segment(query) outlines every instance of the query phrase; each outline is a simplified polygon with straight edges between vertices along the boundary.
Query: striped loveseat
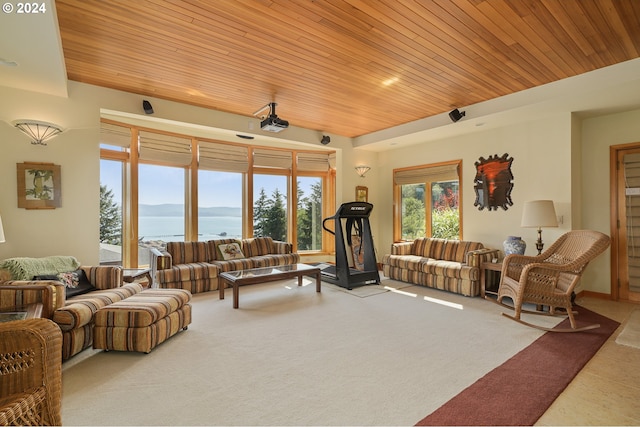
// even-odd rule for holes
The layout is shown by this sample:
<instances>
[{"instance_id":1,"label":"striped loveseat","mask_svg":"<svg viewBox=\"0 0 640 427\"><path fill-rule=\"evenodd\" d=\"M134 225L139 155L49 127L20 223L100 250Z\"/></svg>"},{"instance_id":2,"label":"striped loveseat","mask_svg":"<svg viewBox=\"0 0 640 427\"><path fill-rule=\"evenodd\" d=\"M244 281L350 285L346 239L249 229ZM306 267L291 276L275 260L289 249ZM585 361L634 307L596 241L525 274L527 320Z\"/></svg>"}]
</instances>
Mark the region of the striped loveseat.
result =
<instances>
[{"instance_id":1,"label":"striped loveseat","mask_svg":"<svg viewBox=\"0 0 640 427\"><path fill-rule=\"evenodd\" d=\"M456 293L467 296L478 296L480 287L480 264L485 261L489 261L497 254L497 250L485 249L482 243L467 241L450 240L434 238L418 238L411 242L392 243L391 253L384 256L382 262L384 275L389 278L424 286Z\"/></svg>"},{"instance_id":2,"label":"striped loveseat","mask_svg":"<svg viewBox=\"0 0 640 427\"><path fill-rule=\"evenodd\" d=\"M218 274L222 272L281 265L296 264L301 260L299 254L292 252L292 243L277 241L269 237L256 237L244 239L217 239L204 242L168 242L165 250L151 248L152 256L153 275L156 287L164 288L185 289L193 293L197 293L218 290L219 284Z\"/></svg>"},{"instance_id":3,"label":"striped loveseat","mask_svg":"<svg viewBox=\"0 0 640 427\"><path fill-rule=\"evenodd\" d=\"M6 276L10 280L0 281L0 309L9 309L13 307L36 303L43 303L42 316L52 320L61 328L63 335L63 347L62 352L63 360L67 359L92 345L93 337L94 315L98 310L142 291L144 287L137 283L123 284L123 272L121 266L79 266L78 269L84 271L88 287L86 292L72 297L67 297L68 288L60 281L53 278L40 280L13 280Z\"/></svg>"}]
</instances>

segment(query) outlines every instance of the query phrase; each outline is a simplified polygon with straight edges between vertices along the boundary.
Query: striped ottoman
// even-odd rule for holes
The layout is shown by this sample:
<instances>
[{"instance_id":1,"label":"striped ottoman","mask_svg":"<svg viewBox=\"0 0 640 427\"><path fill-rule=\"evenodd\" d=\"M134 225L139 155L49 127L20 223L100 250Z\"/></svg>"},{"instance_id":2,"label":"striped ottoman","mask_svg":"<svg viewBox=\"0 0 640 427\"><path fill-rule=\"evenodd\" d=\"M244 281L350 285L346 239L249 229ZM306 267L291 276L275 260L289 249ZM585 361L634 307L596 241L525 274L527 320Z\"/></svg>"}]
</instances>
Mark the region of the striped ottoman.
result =
<instances>
[{"instance_id":1,"label":"striped ottoman","mask_svg":"<svg viewBox=\"0 0 640 427\"><path fill-rule=\"evenodd\" d=\"M94 349L143 352L148 353L159 344L163 342L181 330L186 329L191 322L191 292L180 289L149 289L102 308L96 312L95 317L93 345Z\"/></svg>"}]
</instances>

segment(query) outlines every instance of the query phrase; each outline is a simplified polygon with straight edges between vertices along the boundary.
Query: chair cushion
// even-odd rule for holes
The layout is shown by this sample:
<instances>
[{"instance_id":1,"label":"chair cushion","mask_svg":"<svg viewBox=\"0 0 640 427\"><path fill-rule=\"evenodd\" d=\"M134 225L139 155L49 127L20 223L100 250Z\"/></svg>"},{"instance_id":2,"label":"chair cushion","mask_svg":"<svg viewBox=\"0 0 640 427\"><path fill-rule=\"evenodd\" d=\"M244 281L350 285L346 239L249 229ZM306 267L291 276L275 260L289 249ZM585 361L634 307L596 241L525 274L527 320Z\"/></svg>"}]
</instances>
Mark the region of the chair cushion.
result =
<instances>
[{"instance_id":1,"label":"chair cushion","mask_svg":"<svg viewBox=\"0 0 640 427\"><path fill-rule=\"evenodd\" d=\"M273 241L271 237L256 237L254 238L244 239L243 244L244 252L247 257L251 257L272 254L274 253L273 245Z\"/></svg>"},{"instance_id":2,"label":"chair cushion","mask_svg":"<svg viewBox=\"0 0 640 427\"><path fill-rule=\"evenodd\" d=\"M412 271L421 271L423 266L422 265L426 259L424 257L416 255L394 255L386 254L383 259L383 264L398 268L405 269Z\"/></svg>"},{"instance_id":3,"label":"chair cushion","mask_svg":"<svg viewBox=\"0 0 640 427\"><path fill-rule=\"evenodd\" d=\"M171 255L173 264L182 264L204 262L208 261L210 257L208 246L206 242L167 242L166 251Z\"/></svg>"},{"instance_id":4,"label":"chair cushion","mask_svg":"<svg viewBox=\"0 0 640 427\"><path fill-rule=\"evenodd\" d=\"M160 283L177 282L214 278L218 276L218 268L213 265L213 264L205 262L197 262L195 263L189 263L174 265L170 269L160 270L157 273L158 279Z\"/></svg>"},{"instance_id":5,"label":"chair cushion","mask_svg":"<svg viewBox=\"0 0 640 427\"><path fill-rule=\"evenodd\" d=\"M96 290L96 288L89 282L84 270L79 269L72 272L64 273L60 273L56 275L42 275L34 276L33 280L54 280L62 282L65 286L65 294L67 299Z\"/></svg>"}]
</instances>

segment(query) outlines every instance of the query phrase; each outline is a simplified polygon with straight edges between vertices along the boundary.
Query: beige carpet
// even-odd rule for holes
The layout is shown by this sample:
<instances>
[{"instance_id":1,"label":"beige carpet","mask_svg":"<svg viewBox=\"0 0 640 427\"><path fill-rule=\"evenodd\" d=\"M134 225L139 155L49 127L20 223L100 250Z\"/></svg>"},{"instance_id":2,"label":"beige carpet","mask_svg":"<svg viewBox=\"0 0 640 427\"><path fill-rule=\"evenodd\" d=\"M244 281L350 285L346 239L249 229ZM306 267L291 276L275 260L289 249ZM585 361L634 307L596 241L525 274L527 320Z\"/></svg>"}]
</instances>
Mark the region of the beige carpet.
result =
<instances>
[{"instance_id":1,"label":"beige carpet","mask_svg":"<svg viewBox=\"0 0 640 427\"><path fill-rule=\"evenodd\" d=\"M640 310L634 310L629 317L624 326L622 331L616 339L616 343L619 344L636 348L640 348Z\"/></svg>"},{"instance_id":2,"label":"beige carpet","mask_svg":"<svg viewBox=\"0 0 640 427\"><path fill-rule=\"evenodd\" d=\"M488 372L501 364L541 335L540 331L520 325L501 316L502 308L479 298L470 298L386 280L382 284L386 291L364 298L325 284L320 295L306 278L304 287L296 287L296 280L243 287L240 291L240 309L233 310L230 295L221 302L215 292L195 295L193 301L193 322L187 331L179 333L148 354L86 351L63 364L63 424L68 425L413 425ZM553 327L559 320L541 317Z\"/></svg>"}]
</instances>

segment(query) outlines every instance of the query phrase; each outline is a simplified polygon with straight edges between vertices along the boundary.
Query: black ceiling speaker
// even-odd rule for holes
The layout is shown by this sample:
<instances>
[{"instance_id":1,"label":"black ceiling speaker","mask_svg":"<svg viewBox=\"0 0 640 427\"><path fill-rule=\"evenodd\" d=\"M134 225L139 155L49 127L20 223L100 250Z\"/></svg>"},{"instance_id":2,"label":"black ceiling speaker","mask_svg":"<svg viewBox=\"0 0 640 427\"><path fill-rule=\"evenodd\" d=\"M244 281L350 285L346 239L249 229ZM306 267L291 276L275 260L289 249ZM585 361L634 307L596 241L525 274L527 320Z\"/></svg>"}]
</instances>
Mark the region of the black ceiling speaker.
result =
<instances>
[{"instance_id":1,"label":"black ceiling speaker","mask_svg":"<svg viewBox=\"0 0 640 427\"><path fill-rule=\"evenodd\" d=\"M146 114L153 114L154 112L153 108L150 102L146 100L143 100L143 108Z\"/></svg>"},{"instance_id":2,"label":"black ceiling speaker","mask_svg":"<svg viewBox=\"0 0 640 427\"><path fill-rule=\"evenodd\" d=\"M326 135L323 135L321 141L322 144L324 145L328 145L331 141L331 140L330 136Z\"/></svg>"},{"instance_id":3,"label":"black ceiling speaker","mask_svg":"<svg viewBox=\"0 0 640 427\"><path fill-rule=\"evenodd\" d=\"M465 112L463 110L462 112L457 109L457 108L448 113L450 118L454 123L458 121L463 117L465 116Z\"/></svg>"}]
</instances>

